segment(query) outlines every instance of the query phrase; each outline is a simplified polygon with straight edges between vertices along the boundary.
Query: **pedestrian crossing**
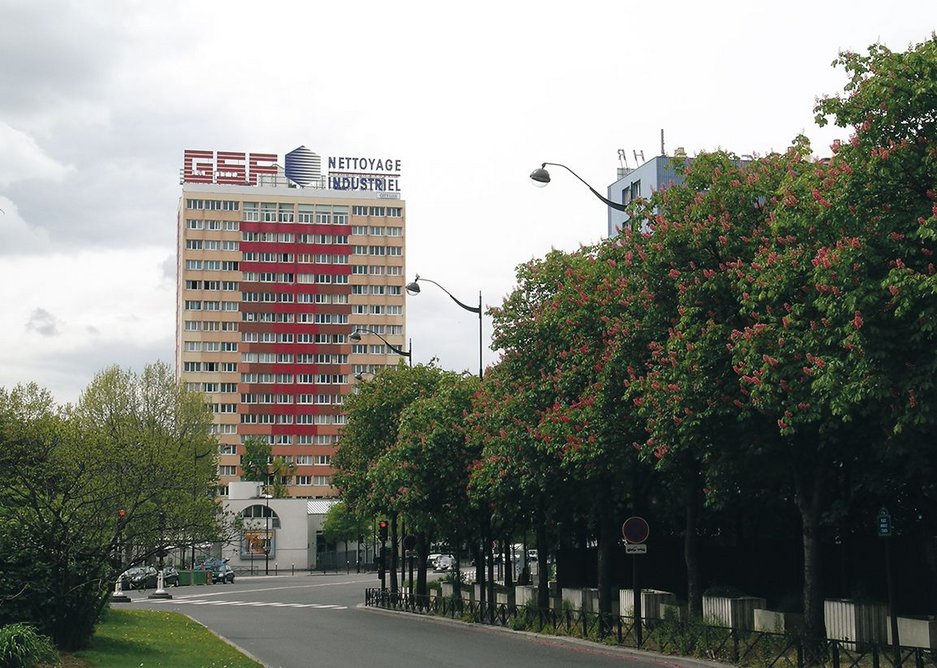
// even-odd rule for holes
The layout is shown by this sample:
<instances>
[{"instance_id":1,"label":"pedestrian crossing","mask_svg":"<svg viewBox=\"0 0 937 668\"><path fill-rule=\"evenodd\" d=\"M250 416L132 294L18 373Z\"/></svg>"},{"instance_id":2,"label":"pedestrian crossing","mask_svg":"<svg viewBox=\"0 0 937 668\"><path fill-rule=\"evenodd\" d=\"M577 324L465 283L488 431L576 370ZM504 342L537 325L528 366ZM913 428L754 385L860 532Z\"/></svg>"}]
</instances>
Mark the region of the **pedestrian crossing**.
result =
<instances>
[{"instance_id":1,"label":"pedestrian crossing","mask_svg":"<svg viewBox=\"0 0 937 668\"><path fill-rule=\"evenodd\" d=\"M257 601L236 601L226 600L191 598L176 598L172 599L147 599L147 604L156 603L177 604L223 606L268 607L291 608L307 608L327 610L344 610L349 608L345 606L330 604L300 603L265 602Z\"/></svg>"}]
</instances>

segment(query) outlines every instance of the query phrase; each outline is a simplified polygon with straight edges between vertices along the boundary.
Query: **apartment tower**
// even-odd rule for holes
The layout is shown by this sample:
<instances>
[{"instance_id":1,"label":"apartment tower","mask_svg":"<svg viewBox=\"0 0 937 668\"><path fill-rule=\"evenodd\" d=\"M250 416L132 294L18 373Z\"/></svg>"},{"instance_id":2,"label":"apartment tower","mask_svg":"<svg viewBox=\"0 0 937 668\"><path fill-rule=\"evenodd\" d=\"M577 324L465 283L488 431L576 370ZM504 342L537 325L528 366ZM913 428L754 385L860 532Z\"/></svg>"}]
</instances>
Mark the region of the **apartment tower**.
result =
<instances>
[{"instance_id":1,"label":"apartment tower","mask_svg":"<svg viewBox=\"0 0 937 668\"><path fill-rule=\"evenodd\" d=\"M246 437L268 438L274 454L290 466L283 474L291 496L313 498L334 496L331 462L344 421L343 402L358 380L401 361L385 343L405 350L405 205L399 191L399 160L353 157L328 157L328 173L322 174L322 158L303 146L285 155L281 164L276 154L185 150L178 215L176 374L188 388L202 392L211 407L219 443L219 483L224 494L229 483L241 479L240 457ZM349 338L356 329L368 330L357 343Z\"/></svg>"}]
</instances>

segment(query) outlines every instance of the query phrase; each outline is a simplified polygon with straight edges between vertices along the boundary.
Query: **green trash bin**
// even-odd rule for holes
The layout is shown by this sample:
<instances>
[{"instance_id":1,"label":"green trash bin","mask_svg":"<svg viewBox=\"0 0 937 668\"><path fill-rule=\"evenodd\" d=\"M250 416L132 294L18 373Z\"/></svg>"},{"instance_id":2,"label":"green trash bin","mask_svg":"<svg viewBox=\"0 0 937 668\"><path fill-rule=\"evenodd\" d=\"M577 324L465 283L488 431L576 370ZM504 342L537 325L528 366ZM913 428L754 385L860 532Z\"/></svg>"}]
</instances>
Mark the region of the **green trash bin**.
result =
<instances>
[{"instance_id":1,"label":"green trash bin","mask_svg":"<svg viewBox=\"0 0 937 668\"><path fill-rule=\"evenodd\" d=\"M184 570L178 570L179 581L179 585L184 586L191 585L193 579L192 575L192 571Z\"/></svg>"},{"instance_id":2,"label":"green trash bin","mask_svg":"<svg viewBox=\"0 0 937 668\"><path fill-rule=\"evenodd\" d=\"M207 584L207 578L208 572L203 570L195 570L191 572L191 583L194 585L203 585Z\"/></svg>"}]
</instances>

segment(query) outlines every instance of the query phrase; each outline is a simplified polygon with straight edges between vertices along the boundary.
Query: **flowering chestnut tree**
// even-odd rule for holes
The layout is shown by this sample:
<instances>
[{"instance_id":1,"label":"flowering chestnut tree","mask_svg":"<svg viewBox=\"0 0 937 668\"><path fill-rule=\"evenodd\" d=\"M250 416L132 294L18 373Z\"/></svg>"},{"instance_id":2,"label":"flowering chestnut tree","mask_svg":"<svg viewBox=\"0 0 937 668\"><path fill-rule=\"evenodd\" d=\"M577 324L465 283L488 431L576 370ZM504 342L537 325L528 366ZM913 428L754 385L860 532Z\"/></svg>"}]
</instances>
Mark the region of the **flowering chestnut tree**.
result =
<instances>
[{"instance_id":1,"label":"flowering chestnut tree","mask_svg":"<svg viewBox=\"0 0 937 668\"><path fill-rule=\"evenodd\" d=\"M935 242L937 171L937 124L935 118L937 42L933 39L904 54L896 54L874 45L867 55L843 54L838 62L851 74L844 96L823 98L816 107L820 123L831 115L839 126L853 128L849 142L835 146L832 159L810 161L808 143L799 139L785 157L786 176L770 206L768 227L751 262L735 268L741 294L740 311L748 323L733 332L733 357L753 414L774 422L775 430L764 439L767 447L783 451L791 471L795 501L802 519L804 559L804 609L808 630L818 633L822 628L819 533L824 516L834 509L835 476L848 469L852 482L876 480L895 494L912 487L909 477L882 479L882 470L899 471L901 467L869 469L869 463L915 461L917 467L904 467L907 476L931 458L921 439L934 429L933 381L936 362L934 324L936 301L933 255Z\"/></svg>"}]
</instances>

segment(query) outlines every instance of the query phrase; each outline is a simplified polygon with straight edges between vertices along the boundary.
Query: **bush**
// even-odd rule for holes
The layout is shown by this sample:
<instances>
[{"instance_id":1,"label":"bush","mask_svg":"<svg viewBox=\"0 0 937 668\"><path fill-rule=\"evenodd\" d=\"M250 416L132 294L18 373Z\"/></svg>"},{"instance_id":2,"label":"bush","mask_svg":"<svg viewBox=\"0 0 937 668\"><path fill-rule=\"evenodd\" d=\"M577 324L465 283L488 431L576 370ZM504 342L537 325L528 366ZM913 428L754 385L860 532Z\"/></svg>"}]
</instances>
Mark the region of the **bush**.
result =
<instances>
[{"instance_id":1,"label":"bush","mask_svg":"<svg viewBox=\"0 0 937 668\"><path fill-rule=\"evenodd\" d=\"M0 668L31 668L41 663L58 665L58 654L49 637L38 634L33 626L23 623L17 623L0 628Z\"/></svg>"},{"instance_id":2,"label":"bush","mask_svg":"<svg viewBox=\"0 0 937 668\"><path fill-rule=\"evenodd\" d=\"M442 583L454 583L458 579L461 584L467 583L467 575L465 571L461 571L457 573L454 571L448 571L441 577L436 581Z\"/></svg>"}]
</instances>

